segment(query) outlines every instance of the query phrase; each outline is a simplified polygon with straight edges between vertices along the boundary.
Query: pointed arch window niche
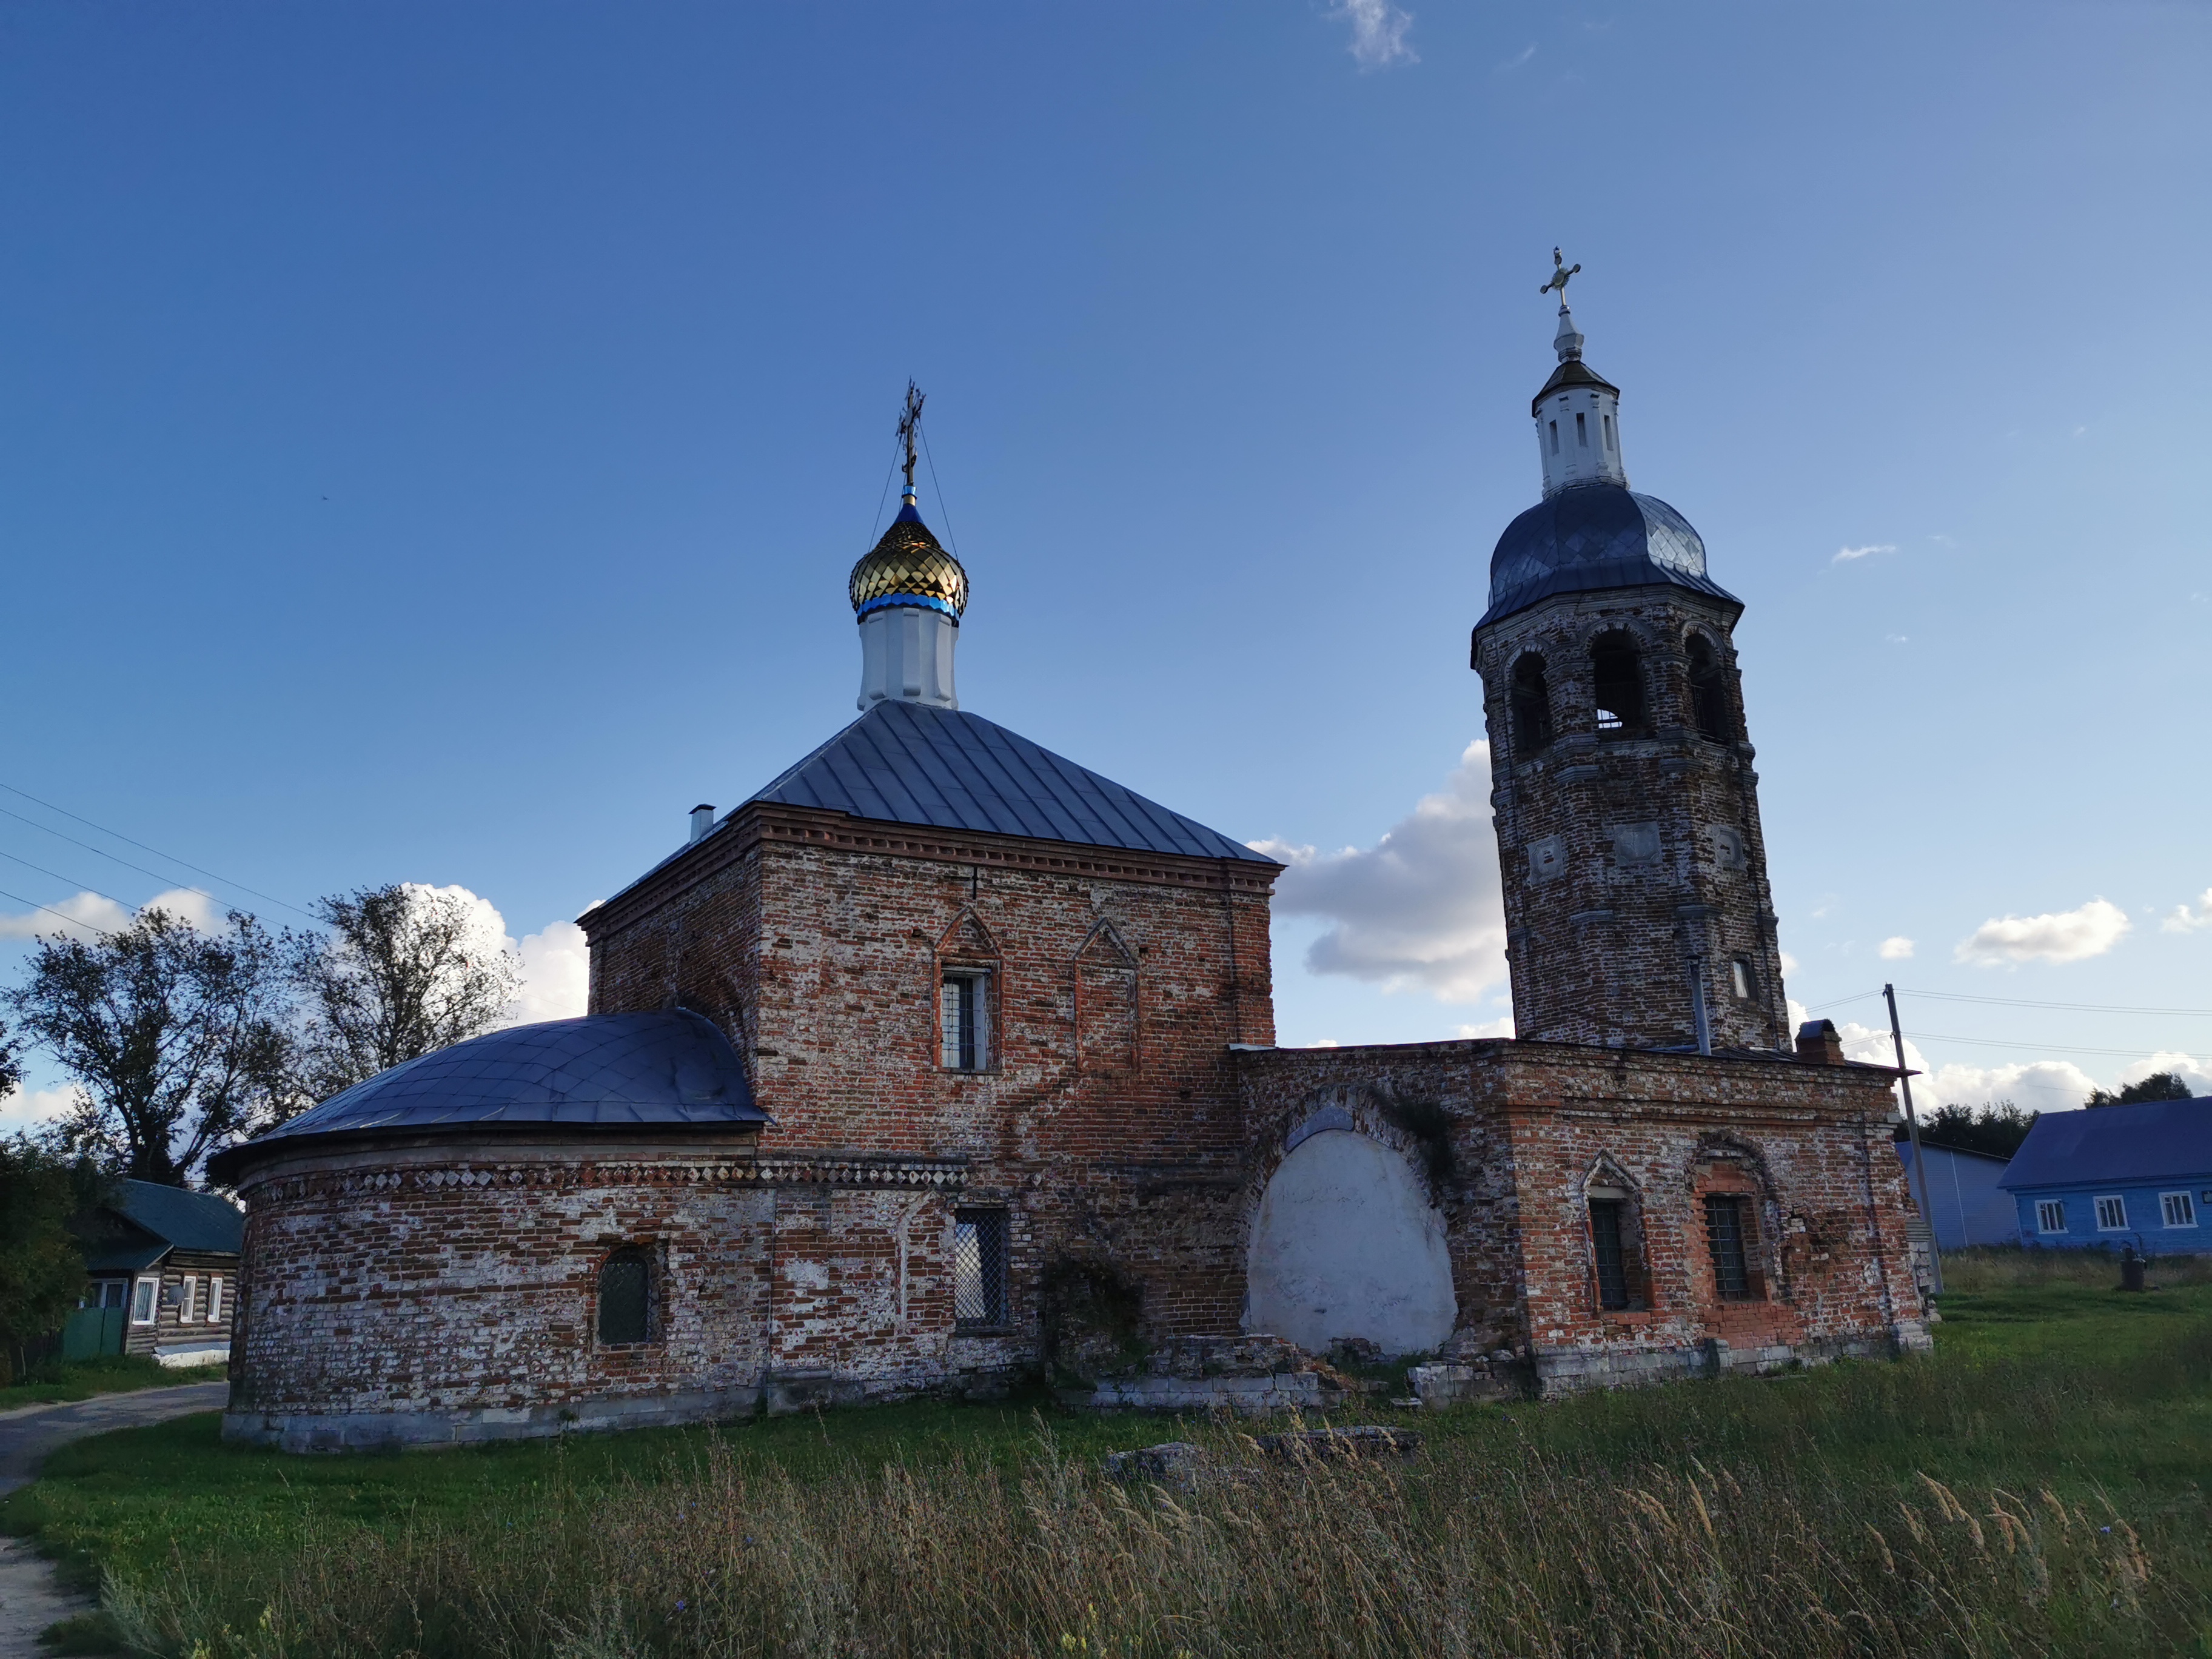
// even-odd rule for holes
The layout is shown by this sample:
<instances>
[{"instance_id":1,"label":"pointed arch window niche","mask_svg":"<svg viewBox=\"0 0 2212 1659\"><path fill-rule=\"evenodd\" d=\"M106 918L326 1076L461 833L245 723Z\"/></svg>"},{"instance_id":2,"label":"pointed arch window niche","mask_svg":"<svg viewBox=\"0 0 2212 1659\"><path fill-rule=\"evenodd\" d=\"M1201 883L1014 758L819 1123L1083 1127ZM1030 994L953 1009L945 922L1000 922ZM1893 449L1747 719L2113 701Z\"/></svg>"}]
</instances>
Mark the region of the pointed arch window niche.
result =
<instances>
[{"instance_id":1,"label":"pointed arch window niche","mask_svg":"<svg viewBox=\"0 0 2212 1659\"><path fill-rule=\"evenodd\" d=\"M1001 957L994 940L974 910L965 910L940 939L937 951L937 1059L941 1069L967 1073L996 1070L997 1009L1001 981Z\"/></svg>"},{"instance_id":2,"label":"pointed arch window niche","mask_svg":"<svg viewBox=\"0 0 2212 1659\"><path fill-rule=\"evenodd\" d=\"M1108 921L1102 918L1094 926L1073 962L1076 1061L1079 1071L1092 1074L1128 1073L1137 1070L1140 994L1138 957Z\"/></svg>"}]
</instances>

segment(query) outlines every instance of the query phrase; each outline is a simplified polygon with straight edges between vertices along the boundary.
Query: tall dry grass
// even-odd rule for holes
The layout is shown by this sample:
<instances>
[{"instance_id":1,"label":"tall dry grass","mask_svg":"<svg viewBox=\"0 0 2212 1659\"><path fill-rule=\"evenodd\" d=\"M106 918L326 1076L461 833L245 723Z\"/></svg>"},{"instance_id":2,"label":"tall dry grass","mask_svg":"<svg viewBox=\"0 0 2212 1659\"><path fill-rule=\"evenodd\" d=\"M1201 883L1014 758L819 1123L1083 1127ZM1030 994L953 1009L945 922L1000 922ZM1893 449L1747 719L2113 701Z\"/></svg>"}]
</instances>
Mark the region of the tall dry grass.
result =
<instances>
[{"instance_id":1,"label":"tall dry grass","mask_svg":"<svg viewBox=\"0 0 2212 1659\"><path fill-rule=\"evenodd\" d=\"M705 1659L708 1656L1607 1656L2173 1655L2209 1630L2202 1516L2167 1523L2042 1492L1837 1481L1811 1459L1605 1471L1534 1454L1503 1462L1447 1440L1409 1462L1269 1462L1232 1426L1204 1432L1218 1474L1187 1491L1116 1486L1039 1430L1027 1459L1010 1468L981 1458L795 1474L707 1438L661 1480L584 1490L554 1481L534 1503L458 1524L376 1530L319 1520L280 1559L220 1556L107 1584L106 1607L139 1650L204 1659L355 1659L355 1656L495 1656L498 1659Z\"/></svg>"},{"instance_id":2,"label":"tall dry grass","mask_svg":"<svg viewBox=\"0 0 2212 1659\"><path fill-rule=\"evenodd\" d=\"M2019 1246L1981 1246L1943 1252L1942 1260L1947 1291L1971 1292L2068 1286L2102 1290L2117 1285L2121 1273L2118 1252L2100 1249L2023 1248ZM2147 1271L2147 1280L2154 1287L2212 1284L2212 1255L2176 1255L2154 1257Z\"/></svg>"}]
</instances>

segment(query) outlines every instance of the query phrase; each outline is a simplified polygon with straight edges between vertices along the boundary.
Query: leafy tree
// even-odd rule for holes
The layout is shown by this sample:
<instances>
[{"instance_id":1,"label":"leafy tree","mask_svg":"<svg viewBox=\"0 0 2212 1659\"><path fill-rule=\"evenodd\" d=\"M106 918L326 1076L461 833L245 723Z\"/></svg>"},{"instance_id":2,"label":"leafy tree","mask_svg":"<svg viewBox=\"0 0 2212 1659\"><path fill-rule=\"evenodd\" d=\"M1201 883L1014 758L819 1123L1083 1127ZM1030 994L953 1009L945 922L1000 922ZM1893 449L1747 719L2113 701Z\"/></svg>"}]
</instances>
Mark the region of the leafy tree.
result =
<instances>
[{"instance_id":1,"label":"leafy tree","mask_svg":"<svg viewBox=\"0 0 2212 1659\"><path fill-rule=\"evenodd\" d=\"M316 908L331 931L326 934L286 933L289 975L301 995L305 1032L299 1054L296 1094L302 1103L325 1098L383 1070L483 1032L496 1024L521 983L517 963L463 896L415 884L394 884L323 898Z\"/></svg>"},{"instance_id":2,"label":"leafy tree","mask_svg":"<svg viewBox=\"0 0 2212 1659\"><path fill-rule=\"evenodd\" d=\"M20 1063L21 1040L11 1038L4 1024L0 1024L0 1100L3 1100L20 1087L21 1079Z\"/></svg>"},{"instance_id":3,"label":"leafy tree","mask_svg":"<svg viewBox=\"0 0 2212 1659\"><path fill-rule=\"evenodd\" d=\"M2131 1103L2193 1098L2193 1090L2177 1074L2171 1072L2156 1072L2113 1091L2094 1089L2085 1101L2086 1107L2095 1108Z\"/></svg>"},{"instance_id":4,"label":"leafy tree","mask_svg":"<svg viewBox=\"0 0 2212 1659\"><path fill-rule=\"evenodd\" d=\"M100 1180L88 1164L72 1164L58 1153L21 1134L0 1139L0 1383L5 1383L24 1368L27 1346L58 1330L84 1286L85 1266L81 1249L67 1224L72 1215L100 1196Z\"/></svg>"},{"instance_id":5,"label":"leafy tree","mask_svg":"<svg viewBox=\"0 0 2212 1659\"><path fill-rule=\"evenodd\" d=\"M1961 1105L1944 1105L1922 1122L1922 1137L1925 1144L1963 1151L1982 1152L2008 1158L2015 1154L2040 1114L2022 1110L2008 1099L1985 1105L1978 1110Z\"/></svg>"},{"instance_id":6,"label":"leafy tree","mask_svg":"<svg viewBox=\"0 0 2212 1659\"><path fill-rule=\"evenodd\" d=\"M290 1048L276 943L251 915L234 911L223 933L206 933L167 912L151 909L125 929L92 942L56 936L40 939L27 983L5 995L29 1039L52 1056L82 1088L77 1109L58 1127L58 1144L138 1179L183 1186L211 1150L262 1127L284 1085Z\"/></svg>"}]
</instances>

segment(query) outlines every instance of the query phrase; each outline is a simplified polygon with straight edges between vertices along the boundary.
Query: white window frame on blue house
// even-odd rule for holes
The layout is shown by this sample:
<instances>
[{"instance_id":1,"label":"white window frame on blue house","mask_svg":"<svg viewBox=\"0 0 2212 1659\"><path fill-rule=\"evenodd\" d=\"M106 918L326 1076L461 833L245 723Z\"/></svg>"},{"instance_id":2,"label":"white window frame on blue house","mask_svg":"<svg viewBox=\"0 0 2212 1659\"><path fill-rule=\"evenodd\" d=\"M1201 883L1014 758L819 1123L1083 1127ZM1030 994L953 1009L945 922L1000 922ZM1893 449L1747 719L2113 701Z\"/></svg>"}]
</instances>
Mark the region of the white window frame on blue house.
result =
<instances>
[{"instance_id":1,"label":"white window frame on blue house","mask_svg":"<svg viewBox=\"0 0 2212 1659\"><path fill-rule=\"evenodd\" d=\"M2061 1234L2067 1231L2064 1200L2054 1199L2036 1200L2036 1218L2039 1233L2045 1235Z\"/></svg>"},{"instance_id":2,"label":"white window frame on blue house","mask_svg":"<svg viewBox=\"0 0 2212 1659\"><path fill-rule=\"evenodd\" d=\"M2108 1194L2097 1196L2094 1199L2098 1231L2124 1231L2129 1230L2124 1195Z\"/></svg>"},{"instance_id":3,"label":"white window frame on blue house","mask_svg":"<svg viewBox=\"0 0 2212 1659\"><path fill-rule=\"evenodd\" d=\"M2194 1229L2197 1224L2195 1203L2191 1194L2187 1191L2164 1192L2160 1194L2162 1224L2167 1229Z\"/></svg>"}]
</instances>

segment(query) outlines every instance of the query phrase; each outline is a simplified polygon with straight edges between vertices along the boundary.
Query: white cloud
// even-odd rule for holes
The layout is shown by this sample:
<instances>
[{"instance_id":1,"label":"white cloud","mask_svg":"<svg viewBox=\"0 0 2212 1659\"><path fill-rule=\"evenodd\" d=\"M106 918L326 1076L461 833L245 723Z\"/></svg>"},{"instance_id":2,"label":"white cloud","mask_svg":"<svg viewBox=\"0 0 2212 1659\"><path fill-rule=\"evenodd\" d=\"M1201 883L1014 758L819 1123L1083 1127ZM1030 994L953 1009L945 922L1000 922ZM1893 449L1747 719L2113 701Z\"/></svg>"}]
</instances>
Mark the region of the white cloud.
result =
<instances>
[{"instance_id":1,"label":"white cloud","mask_svg":"<svg viewBox=\"0 0 2212 1659\"><path fill-rule=\"evenodd\" d=\"M1883 960L1902 960L1912 958L1916 944L1911 939L1903 936L1893 936L1883 940L1878 948L1878 956Z\"/></svg>"},{"instance_id":2,"label":"white cloud","mask_svg":"<svg viewBox=\"0 0 2212 1659\"><path fill-rule=\"evenodd\" d=\"M2008 1099L2025 1109L2045 1111L2080 1106L2096 1084L2086 1073L2068 1060L2042 1060L1987 1066L1953 1064L1933 1066L1909 1036L1904 1045L1906 1066L1921 1074L1911 1079L1916 1109L1925 1114L1948 1104L1977 1108ZM1849 1021L1838 1028L1848 1059L1893 1067L1896 1053L1889 1030Z\"/></svg>"},{"instance_id":3,"label":"white cloud","mask_svg":"<svg viewBox=\"0 0 2212 1659\"><path fill-rule=\"evenodd\" d=\"M512 1025L580 1016L586 1012L588 991L588 951L581 930L572 921L556 921L516 944L499 908L471 890L457 884L441 888L410 883L404 885L411 891L456 900L468 911L472 948L486 955L504 954L514 963L521 977L519 989L501 1023Z\"/></svg>"},{"instance_id":4,"label":"white cloud","mask_svg":"<svg viewBox=\"0 0 2212 1659\"><path fill-rule=\"evenodd\" d=\"M87 940L128 927L133 915L115 901L83 890L52 905L20 915L0 915L0 939L27 939L52 935ZM225 913L209 895L196 890L173 889L160 893L139 908L138 915L158 908L204 932L220 931L225 925Z\"/></svg>"},{"instance_id":5,"label":"white cloud","mask_svg":"<svg viewBox=\"0 0 2212 1659\"><path fill-rule=\"evenodd\" d=\"M37 1133L69 1113L76 1103L76 1093L73 1089L21 1090L0 1099L0 1137L23 1133Z\"/></svg>"},{"instance_id":6,"label":"white cloud","mask_svg":"<svg viewBox=\"0 0 2212 1659\"><path fill-rule=\"evenodd\" d=\"M1509 1014L1492 1020L1458 1026L1457 1036L1463 1039L1510 1039L1516 1036L1514 1018Z\"/></svg>"},{"instance_id":7,"label":"white cloud","mask_svg":"<svg viewBox=\"0 0 2212 1659\"><path fill-rule=\"evenodd\" d=\"M582 930L574 921L558 921L523 939L518 949L524 981L512 1008L515 1024L578 1017L587 1012L589 954Z\"/></svg>"},{"instance_id":8,"label":"white cloud","mask_svg":"<svg viewBox=\"0 0 2212 1659\"><path fill-rule=\"evenodd\" d=\"M1518 53L1498 66L1500 73L1517 69L1533 59L1537 53L1538 46L1532 42Z\"/></svg>"},{"instance_id":9,"label":"white cloud","mask_svg":"<svg viewBox=\"0 0 2212 1659\"><path fill-rule=\"evenodd\" d=\"M1505 979L1504 917L1492 816L1487 744L1478 740L1467 748L1443 790L1425 798L1371 848L1351 848L1328 854L1279 841L1255 842L1254 848L1288 865L1279 884L1275 907L1280 914L1325 916L1336 923L1308 950L1309 969L1377 982L1389 990L1421 989L1447 1002L1473 1002Z\"/></svg>"},{"instance_id":10,"label":"white cloud","mask_svg":"<svg viewBox=\"0 0 2212 1659\"><path fill-rule=\"evenodd\" d=\"M1955 948L1954 957L1958 962L1992 965L2038 960L2064 963L2102 955L2112 949L2131 925L2121 908L2099 897L2071 911L2024 917L2008 916L1989 920Z\"/></svg>"},{"instance_id":11,"label":"white cloud","mask_svg":"<svg viewBox=\"0 0 2212 1659\"><path fill-rule=\"evenodd\" d=\"M2200 897L2193 912L2190 904L2180 905L2160 925L2163 931L2179 933L2212 927L2212 889L2208 889Z\"/></svg>"},{"instance_id":12,"label":"white cloud","mask_svg":"<svg viewBox=\"0 0 2212 1659\"><path fill-rule=\"evenodd\" d=\"M1898 550L1896 545L1885 544L1841 547L1832 558L1832 564L1856 561L1873 555L1893 553Z\"/></svg>"},{"instance_id":13,"label":"white cloud","mask_svg":"<svg viewBox=\"0 0 2212 1659\"><path fill-rule=\"evenodd\" d=\"M1795 975L1798 969L1800 964L1798 959L1786 951L1779 951L1779 960L1782 971L1785 976Z\"/></svg>"},{"instance_id":14,"label":"white cloud","mask_svg":"<svg viewBox=\"0 0 2212 1659\"><path fill-rule=\"evenodd\" d=\"M1348 23L1352 33L1348 50L1364 70L1418 62L1418 56L1405 42L1413 15L1387 0L1341 0L1329 10L1328 16Z\"/></svg>"}]
</instances>

